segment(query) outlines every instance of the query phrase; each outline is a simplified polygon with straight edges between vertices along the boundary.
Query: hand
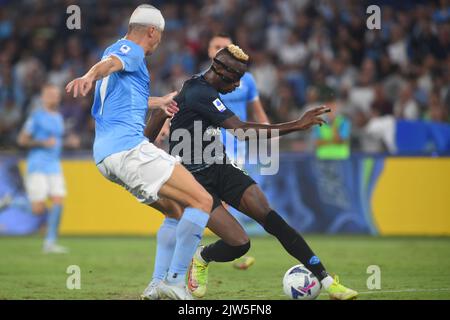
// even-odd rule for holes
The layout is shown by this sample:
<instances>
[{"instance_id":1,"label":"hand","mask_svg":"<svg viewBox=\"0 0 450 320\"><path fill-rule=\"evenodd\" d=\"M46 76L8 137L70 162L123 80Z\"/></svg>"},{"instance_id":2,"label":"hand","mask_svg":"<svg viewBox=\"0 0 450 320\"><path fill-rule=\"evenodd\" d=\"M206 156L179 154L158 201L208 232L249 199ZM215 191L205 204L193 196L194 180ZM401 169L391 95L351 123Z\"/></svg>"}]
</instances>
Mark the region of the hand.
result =
<instances>
[{"instance_id":1,"label":"hand","mask_svg":"<svg viewBox=\"0 0 450 320\"><path fill-rule=\"evenodd\" d=\"M176 113L180 110L177 106L177 102L173 100L173 99L178 92L174 91L162 97L161 96L162 102L160 108L165 112L168 117L173 117L175 113Z\"/></svg>"},{"instance_id":2,"label":"hand","mask_svg":"<svg viewBox=\"0 0 450 320\"><path fill-rule=\"evenodd\" d=\"M306 130L313 126L313 125L317 125L321 126L321 125L326 123L326 121L322 118L320 116L326 113L331 112L330 108L326 106L322 106L320 107L314 108L305 112L297 121L297 123L299 130Z\"/></svg>"},{"instance_id":3,"label":"hand","mask_svg":"<svg viewBox=\"0 0 450 320\"><path fill-rule=\"evenodd\" d=\"M46 140L43 140L42 142L42 146L45 148L53 148L51 147L55 146L56 142L56 138L55 137L51 137Z\"/></svg>"},{"instance_id":4,"label":"hand","mask_svg":"<svg viewBox=\"0 0 450 320\"><path fill-rule=\"evenodd\" d=\"M92 87L93 79L89 78L91 77L83 76L83 77L77 78L68 83L66 87L66 92L69 93L73 90L73 96L74 98L78 97L78 94L85 97Z\"/></svg>"}]
</instances>

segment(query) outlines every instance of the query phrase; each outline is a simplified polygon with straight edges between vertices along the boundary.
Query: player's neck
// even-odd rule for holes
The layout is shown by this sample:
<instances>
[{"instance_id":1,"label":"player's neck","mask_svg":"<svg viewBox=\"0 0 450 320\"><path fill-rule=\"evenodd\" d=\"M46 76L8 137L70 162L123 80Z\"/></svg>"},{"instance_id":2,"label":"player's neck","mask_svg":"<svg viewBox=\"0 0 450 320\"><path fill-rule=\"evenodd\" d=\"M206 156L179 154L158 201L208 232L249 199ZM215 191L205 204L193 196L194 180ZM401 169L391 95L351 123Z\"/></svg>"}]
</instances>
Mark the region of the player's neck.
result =
<instances>
[{"instance_id":1,"label":"player's neck","mask_svg":"<svg viewBox=\"0 0 450 320\"><path fill-rule=\"evenodd\" d=\"M58 112L57 108L55 108L47 106L44 105L43 108L44 110L50 113L56 113Z\"/></svg>"},{"instance_id":2,"label":"player's neck","mask_svg":"<svg viewBox=\"0 0 450 320\"><path fill-rule=\"evenodd\" d=\"M213 72L210 68L209 70L205 72L203 76L208 83L217 90L219 89L219 85Z\"/></svg>"},{"instance_id":3,"label":"player's neck","mask_svg":"<svg viewBox=\"0 0 450 320\"><path fill-rule=\"evenodd\" d=\"M135 43L141 47L144 51L145 55L148 55L149 53L147 48L145 44L145 41L142 36L136 35L132 33L131 34L127 33L124 38Z\"/></svg>"}]
</instances>

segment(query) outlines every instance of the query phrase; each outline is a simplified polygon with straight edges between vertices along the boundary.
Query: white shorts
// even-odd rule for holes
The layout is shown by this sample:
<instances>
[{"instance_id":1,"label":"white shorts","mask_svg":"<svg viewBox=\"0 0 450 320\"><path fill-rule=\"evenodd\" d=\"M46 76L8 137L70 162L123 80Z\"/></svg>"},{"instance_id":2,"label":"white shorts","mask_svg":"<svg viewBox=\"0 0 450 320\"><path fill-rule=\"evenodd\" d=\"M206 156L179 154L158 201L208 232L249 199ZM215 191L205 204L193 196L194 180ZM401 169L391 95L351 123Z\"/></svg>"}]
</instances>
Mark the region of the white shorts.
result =
<instances>
[{"instance_id":1,"label":"white shorts","mask_svg":"<svg viewBox=\"0 0 450 320\"><path fill-rule=\"evenodd\" d=\"M147 141L144 141L133 149L113 154L109 156L102 161L97 166L101 173L109 180L122 186L135 196L141 203L150 204L158 200L158 192L165 182L169 179L172 174L175 164L179 163L179 159L168 154Z\"/></svg>"},{"instance_id":2,"label":"white shorts","mask_svg":"<svg viewBox=\"0 0 450 320\"><path fill-rule=\"evenodd\" d=\"M53 174L35 173L31 173L26 176L25 185L29 200L32 202L39 202L46 201L50 197L66 197L66 189L65 182L63 174Z\"/></svg>"}]
</instances>

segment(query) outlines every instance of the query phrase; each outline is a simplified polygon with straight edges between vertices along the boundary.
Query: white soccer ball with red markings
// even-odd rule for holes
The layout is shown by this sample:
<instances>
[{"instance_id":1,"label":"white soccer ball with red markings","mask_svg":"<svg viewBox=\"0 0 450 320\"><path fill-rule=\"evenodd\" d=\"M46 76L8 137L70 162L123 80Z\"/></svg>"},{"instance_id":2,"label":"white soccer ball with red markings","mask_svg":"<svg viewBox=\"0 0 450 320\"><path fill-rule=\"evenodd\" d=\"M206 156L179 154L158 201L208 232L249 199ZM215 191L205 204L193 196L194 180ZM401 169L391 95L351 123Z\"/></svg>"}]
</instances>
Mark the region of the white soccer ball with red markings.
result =
<instances>
[{"instance_id":1,"label":"white soccer ball with red markings","mask_svg":"<svg viewBox=\"0 0 450 320\"><path fill-rule=\"evenodd\" d=\"M297 300L312 300L317 298L321 290L321 285L319 281L304 265L300 264L292 267L285 273L283 280L283 288L284 292L289 298Z\"/></svg>"}]
</instances>

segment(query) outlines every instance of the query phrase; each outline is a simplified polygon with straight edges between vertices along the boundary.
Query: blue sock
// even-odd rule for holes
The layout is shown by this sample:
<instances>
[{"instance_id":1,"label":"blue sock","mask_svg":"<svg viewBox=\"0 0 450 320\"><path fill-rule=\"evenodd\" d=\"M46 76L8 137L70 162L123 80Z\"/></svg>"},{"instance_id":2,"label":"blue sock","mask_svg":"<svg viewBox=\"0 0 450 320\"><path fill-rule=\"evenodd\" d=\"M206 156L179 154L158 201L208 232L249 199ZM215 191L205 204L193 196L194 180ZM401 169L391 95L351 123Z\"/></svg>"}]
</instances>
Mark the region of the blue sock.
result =
<instances>
[{"instance_id":1,"label":"blue sock","mask_svg":"<svg viewBox=\"0 0 450 320\"><path fill-rule=\"evenodd\" d=\"M176 244L175 249L168 273L167 280L170 283L184 283L186 273L192 258L199 244L208 221L209 215L196 209L191 208L187 208L184 212L182 217L179 222L176 232Z\"/></svg>"},{"instance_id":2,"label":"blue sock","mask_svg":"<svg viewBox=\"0 0 450 320\"><path fill-rule=\"evenodd\" d=\"M56 241L58 234L58 232L62 210L62 205L60 204L54 204L51 209L48 210L47 227L47 234L45 240L46 242L50 242L51 243Z\"/></svg>"},{"instance_id":3,"label":"blue sock","mask_svg":"<svg viewBox=\"0 0 450 320\"><path fill-rule=\"evenodd\" d=\"M154 269L152 280L163 280L166 275L170 265L174 251L176 243L176 231L178 223L178 220L171 218L165 218L165 219L159 230L157 234L157 245Z\"/></svg>"}]
</instances>

